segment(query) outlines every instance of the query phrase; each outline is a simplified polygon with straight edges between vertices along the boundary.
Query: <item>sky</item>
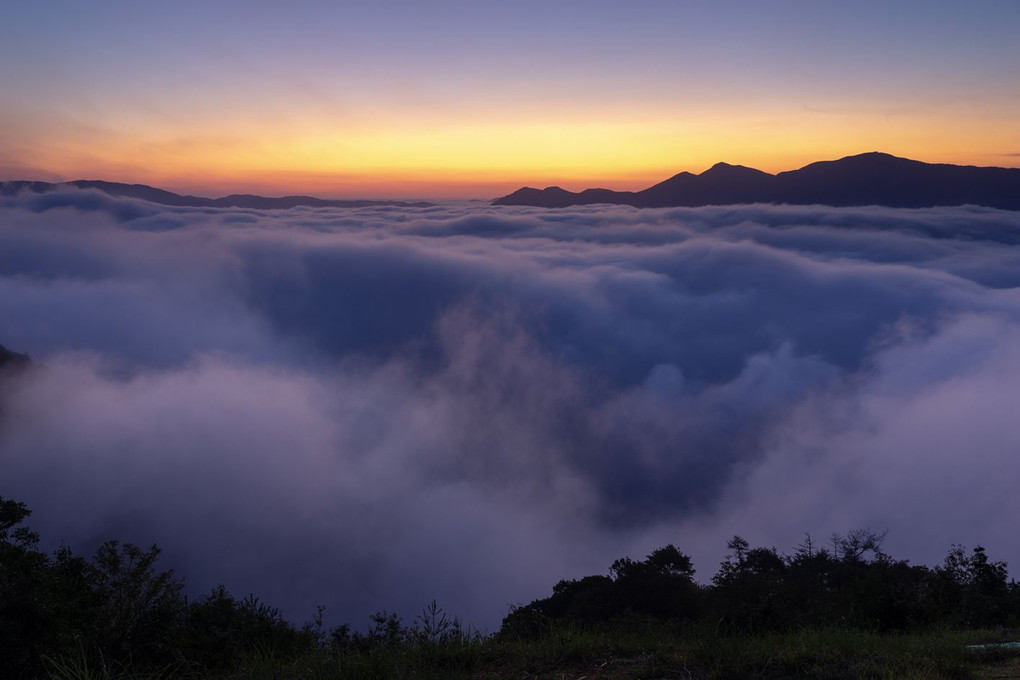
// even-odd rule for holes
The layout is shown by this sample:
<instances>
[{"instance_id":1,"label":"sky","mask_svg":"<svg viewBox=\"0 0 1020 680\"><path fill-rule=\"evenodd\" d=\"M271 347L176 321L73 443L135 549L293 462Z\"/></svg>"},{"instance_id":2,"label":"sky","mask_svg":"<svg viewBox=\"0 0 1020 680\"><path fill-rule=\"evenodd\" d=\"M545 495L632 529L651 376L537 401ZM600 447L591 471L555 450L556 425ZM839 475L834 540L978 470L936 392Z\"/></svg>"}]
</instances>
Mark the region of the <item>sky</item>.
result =
<instances>
[{"instance_id":1,"label":"sky","mask_svg":"<svg viewBox=\"0 0 1020 680\"><path fill-rule=\"evenodd\" d=\"M48 0L7 6L0 38L0 179L95 179L144 183L207 197L242 192L276 195L302 193L325 197L494 198L522 186L643 188L683 170L699 172L722 160L774 172L872 150L926 161L1016 167L1020 162L1020 5L1010 0L872 2L642 0L626 5L601 0L488 3L447 0L432 2L142 2Z\"/></svg>"},{"instance_id":2,"label":"sky","mask_svg":"<svg viewBox=\"0 0 1020 680\"><path fill-rule=\"evenodd\" d=\"M452 202L427 208L389 206L276 210L175 208L69 187L54 192L0 197L0 344L33 357L32 371L0 377L0 496L26 502L47 550L63 544L84 555L110 539L162 547L162 567L174 569L195 597L222 583L238 597L253 593L299 624L325 604L327 623L366 627L373 611L397 612L408 623L431 600L476 629L494 631L510 606L548 596L558 580L602 573L620 556L638 559L669 542L691 556L701 582L710 582L733 534L789 555L810 534L818 545L858 527L887 532L885 552L914 564L939 565L952 545L982 546L1016 573L1020 423L1020 213L973 206L913 209L751 205L661 209L589 206L553 210Z\"/></svg>"}]
</instances>

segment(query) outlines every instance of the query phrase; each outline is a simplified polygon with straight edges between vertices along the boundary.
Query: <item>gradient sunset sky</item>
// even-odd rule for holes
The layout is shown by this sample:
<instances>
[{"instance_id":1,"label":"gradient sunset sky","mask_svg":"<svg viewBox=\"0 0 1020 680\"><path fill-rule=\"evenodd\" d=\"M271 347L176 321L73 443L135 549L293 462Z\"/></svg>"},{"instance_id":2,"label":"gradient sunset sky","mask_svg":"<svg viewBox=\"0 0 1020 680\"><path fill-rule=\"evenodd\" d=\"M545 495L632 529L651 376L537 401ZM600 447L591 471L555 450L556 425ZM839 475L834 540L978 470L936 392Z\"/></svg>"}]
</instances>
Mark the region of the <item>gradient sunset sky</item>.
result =
<instances>
[{"instance_id":1,"label":"gradient sunset sky","mask_svg":"<svg viewBox=\"0 0 1020 680\"><path fill-rule=\"evenodd\" d=\"M0 179L98 179L145 183L196 195L305 193L326 197L492 198L523 186L642 188L683 170L700 172L719 160L777 172L818 160L877 150L926 161L1020 167L1020 3L1015 0L885 2L616 0L486 2L459 0L424 2L172 2L41 0L5 6L0 40Z\"/></svg>"}]
</instances>

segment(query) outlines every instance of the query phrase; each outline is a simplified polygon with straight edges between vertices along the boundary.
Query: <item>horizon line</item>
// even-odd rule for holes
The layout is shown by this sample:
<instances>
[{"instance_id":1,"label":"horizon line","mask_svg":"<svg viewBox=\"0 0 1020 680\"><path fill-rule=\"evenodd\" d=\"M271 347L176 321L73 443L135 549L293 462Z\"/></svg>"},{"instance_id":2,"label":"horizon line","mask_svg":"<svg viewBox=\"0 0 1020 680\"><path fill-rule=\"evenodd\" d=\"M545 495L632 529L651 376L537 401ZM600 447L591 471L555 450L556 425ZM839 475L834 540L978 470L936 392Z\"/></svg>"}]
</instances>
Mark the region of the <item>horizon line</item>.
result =
<instances>
[{"instance_id":1,"label":"horizon line","mask_svg":"<svg viewBox=\"0 0 1020 680\"><path fill-rule=\"evenodd\" d=\"M54 185L72 185L79 182L102 183L151 188L187 198L216 201L237 197L253 197L279 200L301 198L323 201L413 201L446 202L493 201L503 197L505 193L488 194L484 197L469 191L460 193L453 191L433 193L427 191L414 193L379 193L380 186L392 185L385 181L354 182L339 193L305 191L300 189L275 191L256 188L267 183L260 181L247 183L248 189L241 189L217 194L208 183L197 183L208 188L204 190L191 188L195 181L185 183L173 181L149 183L144 181L82 177L75 179L63 179L59 174L38 171L19 176L8 173L1 173L0 184L24 182ZM575 190L563 189L574 193L590 190L607 190L620 192L639 191L684 173L699 176L720 165L754 170L773 176L796 171L817 163L833 162L861 156L878 155L932 165L1012 170L1020 169L1020 165L978 165L971 163L951 163L943 161L924 161L883 151L873 150L831 158L819 159L793 168L771 172L746 164L717 161L699 172L682 170L656 175L657 179L646 179L650 184L636 184L635 180L620 179L621 184L633 184L635 188L609 188L612 182L604 184L594 183ZM511 188L498 190L511 193L520 189L562 189L560 184L576 184L585 180L572 181L566 177L553 184L545 184L541 181L532 183L525 180L519 184L512 180L493 179L471 185L478 186L504 185ZM462 182L438 181L429 184L449 187L464 186ZM398 185L419 186L423 181L395 180ZM1020 153L1001 153L999 157L1020 159ZM362 193L353 193L358 185L365 185L367 190ZM25 179L25 175L38 177L45 176L49 179Z\"/></svg>"}]
</instances>

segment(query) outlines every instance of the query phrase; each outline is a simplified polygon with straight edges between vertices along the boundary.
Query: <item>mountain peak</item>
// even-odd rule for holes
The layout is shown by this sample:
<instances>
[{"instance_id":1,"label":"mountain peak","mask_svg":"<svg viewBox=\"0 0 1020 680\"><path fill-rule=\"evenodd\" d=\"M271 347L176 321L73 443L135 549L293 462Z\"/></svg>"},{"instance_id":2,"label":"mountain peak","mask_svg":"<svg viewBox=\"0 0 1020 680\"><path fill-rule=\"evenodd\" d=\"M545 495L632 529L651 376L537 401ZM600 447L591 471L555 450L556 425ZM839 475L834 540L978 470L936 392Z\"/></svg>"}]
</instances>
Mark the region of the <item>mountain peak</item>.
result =
<instances>
[{"instance_id":1,"label":"mountain peak","mask_svg":"<svg viewBox=\"0 0 1020 680\"><path fill-rule=\"evenodd\" d=\"M740 165L736 165L723 162L718 162L698 176L704 178L709 177L714 178L718 177L751 176L768 176L768 173L752 168Z\"/></svg>"},{"instance_id":2,"label":"mountain peak","mask_svg":"<svg viewBox=\"0 0 1020 680\"><path fill-rule=\"evenodd\" d=\"M736 170L738 170L739 166L735 166L724 162L720 162L715 164L708 169L702 172L699 176L702 177L709 177L730 175Z\"/></svg>"},{"instance_id":3,"label":"mountain peak","mask_svg":"<svg viewBox=\"0 0 1020 680\"><path fill-rule=\"evenodd\" d=\"M578 203L573 197L577 195L558 186L550 186L543 189L537 189L530 187L523 187L506 196L495 200L494 205L528 205L551 208L558 207L564 207Z\"/></svg>"},{"instance_id":4,"label":"mountain peak","mask_svg":"<svg viewBox=\"0 0 1020 680\"><path fill-rule=\"evenodd\" d=\"M921 163L921 162L908 159L883 152L873 151L845 157L836 162L852 161L871 162L881 162L885 163L892 162Z\"/></svg>"}]
</instances>

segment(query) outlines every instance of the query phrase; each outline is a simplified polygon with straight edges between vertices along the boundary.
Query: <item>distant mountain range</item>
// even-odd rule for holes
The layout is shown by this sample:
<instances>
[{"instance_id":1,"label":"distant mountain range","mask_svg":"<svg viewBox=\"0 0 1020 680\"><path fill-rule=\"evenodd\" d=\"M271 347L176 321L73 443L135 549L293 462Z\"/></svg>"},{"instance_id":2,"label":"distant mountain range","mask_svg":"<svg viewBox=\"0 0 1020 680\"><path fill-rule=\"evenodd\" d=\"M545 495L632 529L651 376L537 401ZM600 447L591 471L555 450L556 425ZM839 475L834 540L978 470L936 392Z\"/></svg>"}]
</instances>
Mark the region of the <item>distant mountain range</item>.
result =
<instances>
[{"instance_id":1,"label":"distant mountain range","mask_svg":"<svg viewBox=\"0 0 1020 680\"><path fill-rule=\"evenodd\" d=\"M307 196L289 196L278 198L239 194L213 199L179 194L141 184L130 184L92 180L77 180L64 183L54 183L31 181L10 181L0 182L0 195L12 195L23 192L44 193L74 187L81 189L96 189L112 196L139 199L162 205L188 207L250 208L257 209L286 209L300 206L307 207L364 207L375 206L432 207L432 203L382 200L337 200L323 199Z\"/></svg>"},{"instance_id":2,"label":"distant mountain range","mask_svg":"<svg viewBox=\"0 0 1020 680\"><path fill-rule=\"evenodd\" d=\"M933 164L872 152L830 161L816 162L797 170L772 175L752 168L719 163L699 175L683 172L649 188L636 192L590 189L575 193L554 186L545 189L523 188L494 201L495 205L517 205L553 208L601 203L648 207L723 205L751 203L820 204L832 206L852 206L873 205L908 208L972 204L1010 210L1020 210L1020 169Z\"/></svg>"},{"instance_id":3,"label":"distant mountain range","mask_svg":"<svg viewBox=\"0 0 1020 680\"><path fill-rule=\"evenodd\" d=\"M815 204L834 206L874 205L909 208L971 204L1020 211L1020 169L931 164L873 151L832 161L815 162L797 170L772 174L743 166L718 163L700 174L682 172L654 186L635 192L595 188L573 193L556 186L540 189L525 187L491 202L495 205L556 208L575 205L614 204L648 207L723 205L752 203ZM70 182L0 181L0 197L26 192L42 194L71 187L99 190L112 196L133 198L167 206L269 209L286 209L296 207L356 207L385 206L425 208L435 204L419 201L322 199L309 196L266 197L241 193L216 199L179 194L145 185L78 179Z\"/></svg>"}]
</instances>

